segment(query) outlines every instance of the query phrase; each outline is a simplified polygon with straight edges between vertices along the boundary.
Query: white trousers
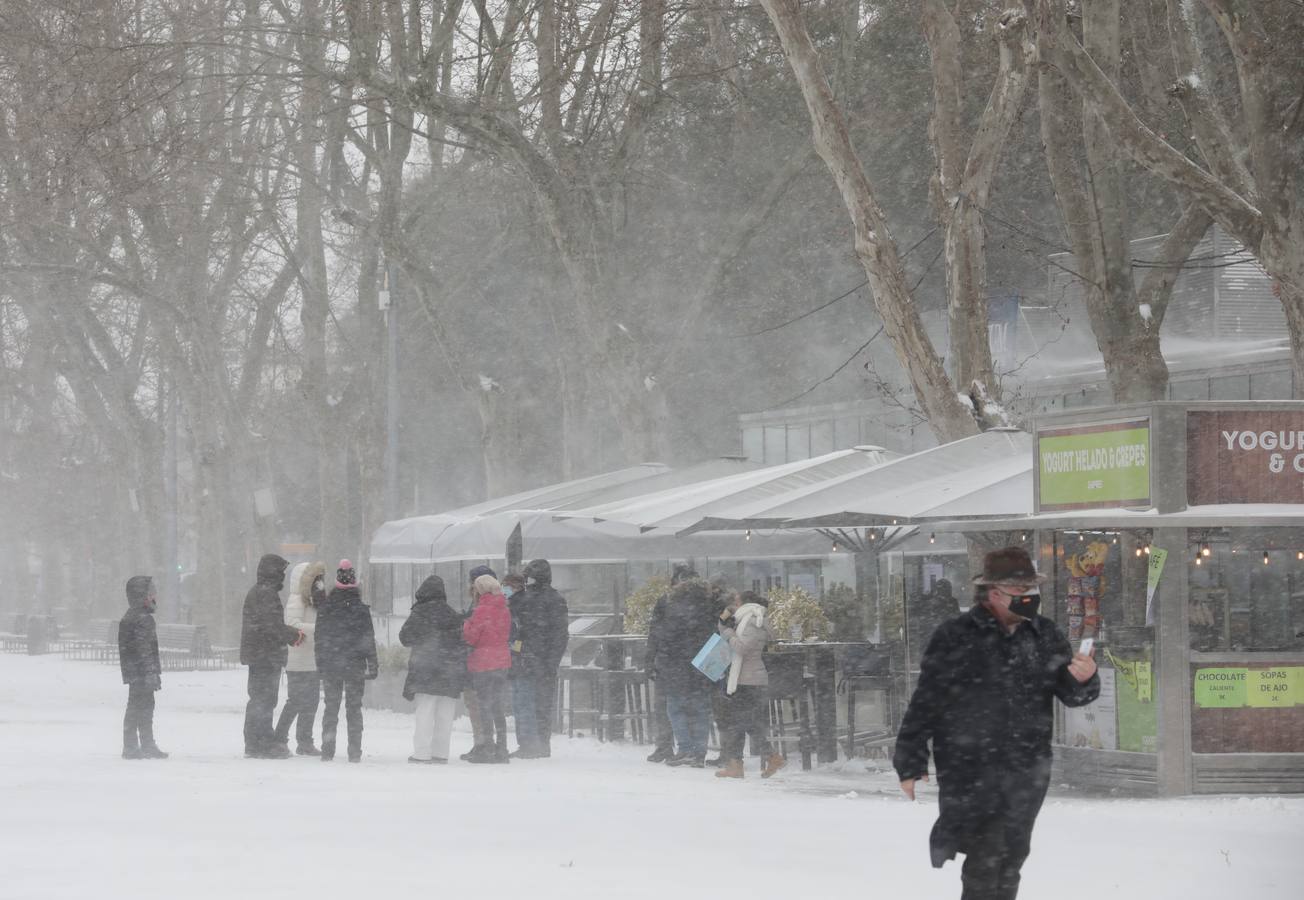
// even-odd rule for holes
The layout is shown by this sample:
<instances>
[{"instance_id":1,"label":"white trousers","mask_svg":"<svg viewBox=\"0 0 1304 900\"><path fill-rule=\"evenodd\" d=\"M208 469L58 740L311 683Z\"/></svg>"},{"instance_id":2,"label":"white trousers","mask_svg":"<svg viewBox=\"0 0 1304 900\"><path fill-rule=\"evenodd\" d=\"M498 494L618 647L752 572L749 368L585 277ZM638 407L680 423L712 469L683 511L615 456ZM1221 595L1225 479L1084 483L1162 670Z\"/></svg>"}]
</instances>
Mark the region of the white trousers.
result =
<instances>
[{"instance_id":1,"label":"white trousers","mask_svg":"<svg viewBox=\"0 0 1304 900\"><path fill-rule=\"evenodd\" d=\"M452 727L457 702L456 698L418 693L415 698L414 758L425 760L436 758L447 760L449 755Z\"/></svg>"}]
</instances>

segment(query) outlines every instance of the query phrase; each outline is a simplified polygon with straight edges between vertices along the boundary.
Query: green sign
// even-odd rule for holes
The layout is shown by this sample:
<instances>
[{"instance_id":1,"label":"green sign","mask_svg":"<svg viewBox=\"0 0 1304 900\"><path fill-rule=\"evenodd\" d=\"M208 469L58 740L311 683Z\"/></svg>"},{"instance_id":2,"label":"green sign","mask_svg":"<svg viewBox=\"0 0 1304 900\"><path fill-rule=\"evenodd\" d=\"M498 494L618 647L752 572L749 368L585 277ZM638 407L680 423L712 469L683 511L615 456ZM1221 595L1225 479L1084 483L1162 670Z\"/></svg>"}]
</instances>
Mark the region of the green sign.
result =
<instances>
[{"instance_id":1,"label":"green sign","mask_svg":"<svg viewBox=\"0 0 1304 900\"><path fill-rule=\"evenodd\" d=\"M1247 688L1248 706L1258 708L1287 708L1304 701L1299 695L1304 667L1275 667L1273 668L1249 670Z\"/></svg>"},{"instance_id":2,"label":"green sign","mask_svg":"<svg viewBox=\"0 0 1304 900\"><path fill-rule=\"evenodd\" d=\"M1037 440L1039 479L1039 510L1046 510L1120 506L1148 506L1150 502L1150 430L1148 420L1133 422L1087 426L1038 432Z\"/></svg>"},{"instance_id":3,"label":"green sign","mask_svg":"<svg viewBox=\"0 0 1304 900\"><path fill-rule=\"evenodd\" d=\"M1196 670L1194 681L1194 699L1197 707L1206 708L1241 708L1247 706L1249 671L1245 668L1207 668Z\"/></svg>"}]
</instances>

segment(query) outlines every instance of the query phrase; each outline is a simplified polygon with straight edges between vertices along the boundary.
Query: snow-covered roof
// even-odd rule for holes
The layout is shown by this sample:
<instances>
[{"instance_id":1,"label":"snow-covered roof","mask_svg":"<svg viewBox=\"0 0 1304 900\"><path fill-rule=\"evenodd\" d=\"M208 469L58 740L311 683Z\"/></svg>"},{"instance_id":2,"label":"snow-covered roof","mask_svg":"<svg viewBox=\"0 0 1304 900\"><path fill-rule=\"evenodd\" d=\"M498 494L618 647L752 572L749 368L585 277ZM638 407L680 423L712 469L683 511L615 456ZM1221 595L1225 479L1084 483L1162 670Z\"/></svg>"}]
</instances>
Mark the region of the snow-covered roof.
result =
<instances>
[{"instance_id":1,"label":"snow-covered roof","mask_svg":"<svg viewBox=\"0 0 1304 900\"><path fill-rule=\"evenodd\" d=\"M413 544L413 537L424 541L427 531L377 533L370 550L371 563L439 563L507 558L507 547L516 529L520 529L521 559L545 558L555 563L594 563L639 560L665 561L690 558L745 559L823 557L831 551L827 539L813 532L776 531L763 534L725 533L680 537L667 530L649 532L616 523L602 523L573 519L558 519L551 510L511 510L442 525L427 545Z\"/></svg>"},{"instance_id":2,"label":"snow-covered roof","mask_svg":"<svg viewBox=\"0 0 1304 900\"><path fill-rule=\"evenodd\" d=\"M1014 429L998 429L892 460L818 484L805 486L756 502L721 502L687 530L696 531L734 528L795 527L858 527L979 516L1026 515L1032 512L1032 436Z\"/></svg>"},{"instance_id":3,"label":"snow-covered roof","mask_svg":"<svg viewBox=\"0 0 1304 900\"><path fill-rule=\"evenodd\" d=\"M532 535L559 540L566 535L596 542L621 530L614 527L586 531L541 530L537 520L545 511L549 520L553 513L579 504L619 502L649 491L677 489L683 486L758 469L759 465L737 457L726 457L672 470L657 464L646 464L596 476L548 486L436 514L404 518L383 523L373 535L369 558L376 563L426 562L503 556L505 542L519 523L527 526ZM625 536L637 537L638 531L625 529Z\"/></svg>"},{"instance_id":4,"label":"snow-covered roof","mask_svg":"<svg viewBox=\"0 0 1304 900\"><path fill-rule=\"evenodd\" d=\"M838 451L813 458L765 468L681 487L644 494L630 499L575 509L559 514L559 518L621 523L645 530L668 529L677 531L691 528L708 516L716 516L748 504L769 503L803 489L809 489L868 470L894 459L898 455L877 447L862 447L855 449Z\"/></svg>"}]
</instances>

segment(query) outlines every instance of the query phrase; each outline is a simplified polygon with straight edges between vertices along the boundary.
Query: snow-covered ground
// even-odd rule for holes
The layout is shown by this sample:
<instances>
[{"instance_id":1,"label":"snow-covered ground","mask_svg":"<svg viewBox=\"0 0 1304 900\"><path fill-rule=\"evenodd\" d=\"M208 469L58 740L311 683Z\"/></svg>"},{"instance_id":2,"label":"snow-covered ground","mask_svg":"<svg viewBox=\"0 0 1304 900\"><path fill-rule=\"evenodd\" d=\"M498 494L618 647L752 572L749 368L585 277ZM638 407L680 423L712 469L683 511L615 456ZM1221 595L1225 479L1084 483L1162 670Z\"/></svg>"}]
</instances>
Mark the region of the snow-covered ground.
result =
<instances>
[{"instance_id":1,"label":"snow-covered ground","mask_svg":"<svg viewBox=\"0 0 1304 900\"><path fill-rule=\"evenodd\" d=\"M0 897L167 900L330 900L368 897L581 898L808 898L873 896L922 900L959 896L958 865L936 871L927 864L927 836L937 807L934 794L913 805L896 795L893 776L846 763L810 773L786 771L771 781L720 782L709 770L674 770L642 761L647 749L560 738L552 760L497 766L409 766L409 717L367 710L363 763L242 759L243 671L168 673L158 700L155 731L172 759L156 762L120 760L120 723L125 694L114 667L49 657L4 656L0 668ZM1095 898L1296 900L1304 889L1304 798L1221 798L1156 802L1073 798L1051 798L1039 821L1024 879L1023 897ZM455 753L469 747L469 734L456 734Z\"/></svg>"}]
</instances>

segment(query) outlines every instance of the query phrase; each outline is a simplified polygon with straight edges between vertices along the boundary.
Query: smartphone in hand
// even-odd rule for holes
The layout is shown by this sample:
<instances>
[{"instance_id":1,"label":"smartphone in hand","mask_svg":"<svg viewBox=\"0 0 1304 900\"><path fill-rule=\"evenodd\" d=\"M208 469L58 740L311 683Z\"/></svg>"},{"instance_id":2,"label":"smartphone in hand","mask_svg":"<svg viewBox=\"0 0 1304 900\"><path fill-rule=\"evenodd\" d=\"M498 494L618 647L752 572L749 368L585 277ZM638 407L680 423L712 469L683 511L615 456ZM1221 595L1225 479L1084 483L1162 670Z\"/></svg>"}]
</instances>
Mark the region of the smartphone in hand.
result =
<instances>
[{"instance_id":1,"label":"smartphone in hand","mask_svg":"<svg viewBox=\"0 0 1304 900\"><path fill-rule=\"evenodd\" d=\"M1094 647L1094 638L1089 637L1082 640L1079 647L1079 654L1090 657Z\"/></svg>"}]
</instances>

